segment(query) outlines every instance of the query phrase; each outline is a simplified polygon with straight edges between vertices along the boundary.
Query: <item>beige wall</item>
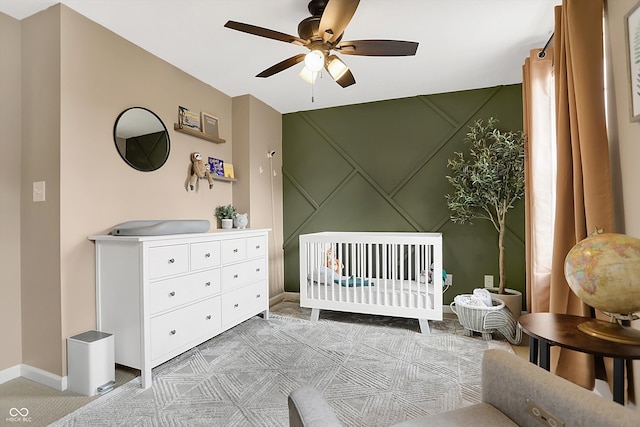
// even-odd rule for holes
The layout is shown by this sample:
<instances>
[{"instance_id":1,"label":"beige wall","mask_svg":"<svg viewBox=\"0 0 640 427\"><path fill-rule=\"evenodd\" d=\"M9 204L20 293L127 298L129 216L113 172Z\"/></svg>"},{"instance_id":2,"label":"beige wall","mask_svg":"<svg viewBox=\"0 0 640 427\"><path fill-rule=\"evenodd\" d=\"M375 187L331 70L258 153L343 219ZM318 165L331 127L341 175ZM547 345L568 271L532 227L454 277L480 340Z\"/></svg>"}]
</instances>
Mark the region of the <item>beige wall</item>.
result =
<instances>
[{"instance_id":1,"label":"beige wall","mask_svg":"<svg viewBox=\"0 0 640 427\"><path fill-rule=\"evenodd\" d=\"M204 180L196 191L186 191L191 151L233 162L232 107L233 99L170 65L64 6L56 5L20 22L22 38L23 119L22 140L22 225L15 209L9 227L22 230L21 240L14 238L14 245L0 243L1 251L14 250L22 242L22 299L12 298L17 311L0 314L10 324L22 325L22 354L17 336L11 341L18 349L17 355L0 359L0 371L21 362L59 376L66 375L65 338L95 327L95 275L94 246L87 236L107 232L119 222L137 219L209 219L214 229L217 225L213 213L216 205L232 203L236 183L216 181L212 190ZM171 149L167 163L155 172L138 172L123 162L116 150L112 136L114 122L120 111L133 106L148 107L161 118L169 130ZM220 136L228 143L218 144L174 131L178 106L212 113L220 119ZM46 202L31 202L31 182L46 180ZM281 126L281 115L265 105L253 117L257 120L273 120L276 128ZM250 179L250 172L237 165L238 184ZM20 178L5 179L4 173L1 186L17 185ZM19 133L10 145L13 151L20 150ZM2 277L19 282L18 271ZM247 151L253 150L251 138L244 141ZM4 109L10 107L3 96L0 103ZM13 163L21 156L18 151L12 158ZM251 226L257 228L258 216Z\"/></svg>"},{"instance_id":2,"label":"beige wall","mask_svg":"<svg viewBox=\"0 0 640 427\"><path fill-rule=\"evenodd\" d=\"M249 212L250 227L272 229L269 236L270 246L270 296L279 295L284 291L283 268L282 187L282 124L281 115L253 96L247 95L233 99L233 124L234 140L233 153L234 161L249 178L235 184L233 200L241 212ZM272 149L277 154L271 159L266 156Z\"/></svg>"},{"instance_id":3,"label":"beige wall","mask_svg":"<svg viewBox=\"0 0 640 427\"><path fill-rule=\"evenodd\" d=\"M624 16L637 4L637 0L607 0L607 30L609 34L609 41L607 47L611 63L609 69L610 73L609 80L609 111L613 121L609 124L612 129L611 143L616 157L612 161L614 165L614 179L620 183L616 191L619 212L618 217L621 232L640 238L640 194L637 189L637 184L640 180L640 171L637 166L640 159L640 122L630 122L630 87L627 62L626 46L624 24Z\"/></svg>"},{"instance_id":4,"label":"beige wall","mask_svg":"<svg viewBox=\"0 0 640 427\"><path fill-rule=\"evenodd\" d=\"M56 374L61 375L61 333L60 244L60 188L59 184L60 174L59 162L60 156L60 34L59 7L33 16L22 22L22 140L21 229L22 342L23 363ZM46 181L46 202L33 202L32 182Z\"/></svg>"},{"instance_id":5,"label":"beige wall","mask_svg":"<svg viewBox=\"0 0 640 427\"><path fill-rule=\"evenodd\" d=\"M640 194L637 183L640 182L640 170L637 165L640 160L640 122L631 122L629 110L630 100L630 87L627 63L624 16L637 4L637 0L607 0L606 5L606 23L609 36L606 46L609 52L609 71L608 104L610 120L610 140L612 156L611 160L616 204L618 231L635 237L640 238ZM640 362L635 360L633 366L635 374L633 380L636 398L635 402L638 407L640 396ZM635 327L640 329L640 322L635 322Z\"/></svg>"},{"instance_id":6,"label":"beige wall","mask_svg":"<svg viewBox=\"0 0 640 427\"><path fill-rule=\"evenodd\" d=\"M231 159L232 136L224 124L231 122L231 99L226 96L67 8L62 7L61 91L60 186L63 190L60 194L60 263L62 306L62 337L68 337L94 326L94 245L87 239L88 235L105 232L120 222L137 219L201 218L210 220L215 229L213 210L216 204L231 202L232 184L217 181L211 191L203 180L195 192L186 191L191 152L198 151L205 157ZM132 106L144 106L155 112L170 130L171 150L167 163L155 172L138 172L123 162L116 150L112 136L114 120L121 111ZM195 111L206 111L216 115L221 121L221 137L227 140L227 144L217 144L173 131L179 104Z\"/></svg>"},{"instance_id":7,"label":"beige wall","mask_svg":"<svg viewBox=\"0 0 640 427\"><path fill-rule=\"evenodd\" d=\"M0 355L0 371L5 367L10 367L20 363L22 356L21 331L20 260L20 186L21 182L20 159L21 122L20 69L20 22L0 12L0 92L2 100L0 104L0 279L0 290L2 294L0 301L0 325L4 325Z\"/></svg>"}]
</instances>

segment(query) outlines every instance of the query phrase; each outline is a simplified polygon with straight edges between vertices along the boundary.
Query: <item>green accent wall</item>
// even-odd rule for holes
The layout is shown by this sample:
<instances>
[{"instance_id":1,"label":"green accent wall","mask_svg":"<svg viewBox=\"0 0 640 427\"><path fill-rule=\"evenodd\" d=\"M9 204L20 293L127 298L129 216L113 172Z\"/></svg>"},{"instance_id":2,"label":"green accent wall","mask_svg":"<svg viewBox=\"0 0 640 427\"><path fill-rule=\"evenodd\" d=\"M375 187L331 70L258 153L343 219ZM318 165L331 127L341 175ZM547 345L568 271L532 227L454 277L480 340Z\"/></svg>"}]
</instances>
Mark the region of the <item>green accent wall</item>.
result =
<instances>
[{"instance_id":1,"label":"green accent wall","mask_svg":"<svg viewBox=\"0 0 640 427\"><path fill-rule=\"evenodd\" d=\"M287 114L283 116L283 184L285 291L299 292L299 235L321 231L420 231L441 232L443 236L443 268L453 275L453 286L444 295L445 304L451 302L454 296L483 286L484 274L493 274L496 287L498 280L498 262L497 233L490 222L478 220L473 224L458 225L450 221L445 196L453 189L446 179L449 172L447 162L454 152L467 149L464 140L469 127L475 120L497 117L503 130L522 130L522 89L520 84L399 99ZM524 223L524 204L522 199L507 216L508 230L505 238L507 286L524 292L525 270Z\"/></svg>"}]
</instances>

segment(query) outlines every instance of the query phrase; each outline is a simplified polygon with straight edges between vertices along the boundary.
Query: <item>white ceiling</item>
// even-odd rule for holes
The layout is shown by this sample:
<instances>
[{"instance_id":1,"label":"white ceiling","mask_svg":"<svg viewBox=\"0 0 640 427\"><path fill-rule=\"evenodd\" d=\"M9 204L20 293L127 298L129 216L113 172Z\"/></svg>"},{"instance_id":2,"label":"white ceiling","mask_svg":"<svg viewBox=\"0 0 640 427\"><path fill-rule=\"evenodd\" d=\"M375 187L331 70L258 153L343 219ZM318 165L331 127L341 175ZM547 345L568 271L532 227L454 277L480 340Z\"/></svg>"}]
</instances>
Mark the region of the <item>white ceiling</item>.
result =
<instances>
[{"instance_id":1,"label":"white ceiling","mask_svg":"<svg viewBox=\"0 0 640 427\"><path fill-rule=\"evenodd\" d=\"M243 22L297 36L297 24L309 14L307 0L63 0L64 4L231 97L251 94L280 112L285 113L397 98L487 87L521 82L521 66L530 49L542 47L553 33L553 8L560 0L362 0L344 35L344 40L373 39L394 39L420 42L417 53L414 57L367 57L348 55L341 56L353 72L357 84L342 89L327 74L313 86L296 76L304 64L297 65L266 79L254 77L258 73L288 57L305 52L305 48L234 31L223 27L227 19ZM21 20L60 1L46 0L0 0L0 11Z\"/></svg>"}]
</instances>

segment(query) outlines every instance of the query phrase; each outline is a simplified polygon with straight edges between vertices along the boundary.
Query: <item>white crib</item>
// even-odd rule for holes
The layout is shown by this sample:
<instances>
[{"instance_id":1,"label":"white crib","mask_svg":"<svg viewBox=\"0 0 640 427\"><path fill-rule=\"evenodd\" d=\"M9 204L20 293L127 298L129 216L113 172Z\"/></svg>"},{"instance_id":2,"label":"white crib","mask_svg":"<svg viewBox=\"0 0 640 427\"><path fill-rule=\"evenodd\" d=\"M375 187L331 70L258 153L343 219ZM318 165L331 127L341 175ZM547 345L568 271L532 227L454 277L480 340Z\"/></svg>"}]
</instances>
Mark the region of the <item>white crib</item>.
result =
<instances>
[{"instance_id":1,"label":"white crib","mask_svg":"<svg viewBox=\"0 0 640 427\"><path fill-rule=\"evenodd\" d=\"M442 320L443 283L442 278L442 233L400 232L322 232L299 236L300 250L300 306L312 309L311 320L317 322L321 309L419 319L421 333L429 333L428 320Z\"/></svg>"}]
</instances>

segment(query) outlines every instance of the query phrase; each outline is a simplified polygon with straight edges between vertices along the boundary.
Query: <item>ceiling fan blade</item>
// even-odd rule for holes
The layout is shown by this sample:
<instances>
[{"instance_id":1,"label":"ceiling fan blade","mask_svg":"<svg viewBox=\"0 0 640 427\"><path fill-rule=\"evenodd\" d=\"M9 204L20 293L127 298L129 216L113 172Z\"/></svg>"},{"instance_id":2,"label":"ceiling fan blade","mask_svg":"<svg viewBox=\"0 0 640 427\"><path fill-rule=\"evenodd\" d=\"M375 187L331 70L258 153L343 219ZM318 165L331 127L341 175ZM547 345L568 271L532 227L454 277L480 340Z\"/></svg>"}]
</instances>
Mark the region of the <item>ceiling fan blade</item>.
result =
<instances>
[{"instance_id":1,"label":"ceiling fan blade","mask_svg":"<svg viewBox=\"0 0 640 427\"><path fill-rule=\"evenodd\" d=\"M257 75L255 76L264 78L269 77L284 70L293 66L303 61L306 55L307 54L299 54L284 60L266 69Z\"/></svg>"},{"instance_id":2,"label":"ceiling fan blade","mask_svg":"<svg viewBox=\"0 0 640 427\"><path fill-rule=\"evenodd\" d=\"M287 43L290 43L302 46L306 46L308 42L298 37L272 30L248 24L229 20L224 26L225 27L250 34Z\"/></svg>"},{"instance_id":3,"label":"ceiling fan blade","mask_svg":"<svg viewBox=\"0 0 640 427\"><path fill-rule=\"evenodd\" d=\"M374 56L412 56L416 54L419 43L415 42L395 40L357 40L341 42L333 48L343 54L351 55Z\"/></svg>"},{"instance_id":4,"label":"ceiling fan blade","mask_svg":"<svg viewBox=\"0 0 640 427\"><path fill-rule=\"evenodd\" d=\"M359 0L329 0L325 8L320 21L318 34L323 38L325 42L335 42L342 34L354 15L359 3Z\"/></svg>"},{"instance_id":5,"label":"ceiling fan blade","mask_svg":"<svg viewBox=\"0 0 640 427\"><path fill-rule=\"evenodd\" d=\"M342 88L345 88L352 85L356 83L355 79L353 75L349 69L348 68L345 72L339 79L335 80Z\"/></svg>"}]
</instances>

